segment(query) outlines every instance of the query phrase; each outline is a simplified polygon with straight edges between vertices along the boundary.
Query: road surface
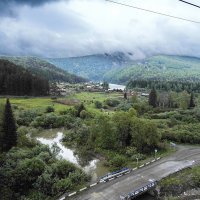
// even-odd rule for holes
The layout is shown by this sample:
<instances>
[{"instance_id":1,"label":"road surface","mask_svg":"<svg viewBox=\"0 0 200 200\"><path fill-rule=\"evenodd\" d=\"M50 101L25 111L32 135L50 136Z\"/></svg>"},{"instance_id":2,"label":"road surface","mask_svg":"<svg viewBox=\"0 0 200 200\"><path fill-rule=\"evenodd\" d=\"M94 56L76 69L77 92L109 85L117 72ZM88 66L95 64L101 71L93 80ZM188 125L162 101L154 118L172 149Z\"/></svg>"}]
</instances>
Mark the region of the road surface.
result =
<instances>
[{"instance_id":1,"label":"road surface","mask_svg":"<svg viewBox=\"0 0 200 200\"><path fill-rule=\"evenodd\" d=\"M143 185L150 180L160 180L176 172L188 167L200 164L200 147L182 146L178 146L178 150L172 155L168 157L164 158L145 167L137 170L108 182L104 183L99 183L99 184L84 191L77 195L70 197L66 197L66 199L75 200L120 200L120 195L126 195L131 192L136 188L138 188Z\"/></svg>"}]
</instances>

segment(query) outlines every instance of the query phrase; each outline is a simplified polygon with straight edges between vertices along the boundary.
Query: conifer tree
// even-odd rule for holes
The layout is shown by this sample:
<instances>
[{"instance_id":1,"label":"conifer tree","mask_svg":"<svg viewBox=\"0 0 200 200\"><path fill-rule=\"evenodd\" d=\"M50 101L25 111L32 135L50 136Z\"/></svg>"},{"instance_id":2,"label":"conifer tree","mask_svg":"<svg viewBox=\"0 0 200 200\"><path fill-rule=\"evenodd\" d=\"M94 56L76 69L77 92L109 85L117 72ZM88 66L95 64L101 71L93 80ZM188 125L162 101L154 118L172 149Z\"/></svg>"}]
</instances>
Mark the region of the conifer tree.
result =
<instances>
[{"instance_id":1,"label":"conifer tree","mask_svg":"<svg viewBox=\"0 0 200 200\"><path fill-rule=\"evenodd\" d=\"M194 108L195 106L194 99L194 95L195 94L191 93L190 101L189 108Z\"/></svg>"},{"instance_id":2,"label":"conifer tree","mask_svg":"<svg viewBox=\"0 0 200 200\"><path fill-rule=\"evenodd\" d=\"M155 88L153 88L150 93L149 96L149 105L154 107L154 109L157 105L157 94Z\"/></svg>"},{"instance_id":3,"label":"conifer tree","mask_svg":"<svg viewBox=\"0 0 200 200\"><path fill-rule=\"evenodd\" d=\"M17 136L15 120L13 114L9 99L7 99L4 112L3 121L3 151L8 151L14 146L16 146L17 142Z\"/></svg>"}]
</instances>

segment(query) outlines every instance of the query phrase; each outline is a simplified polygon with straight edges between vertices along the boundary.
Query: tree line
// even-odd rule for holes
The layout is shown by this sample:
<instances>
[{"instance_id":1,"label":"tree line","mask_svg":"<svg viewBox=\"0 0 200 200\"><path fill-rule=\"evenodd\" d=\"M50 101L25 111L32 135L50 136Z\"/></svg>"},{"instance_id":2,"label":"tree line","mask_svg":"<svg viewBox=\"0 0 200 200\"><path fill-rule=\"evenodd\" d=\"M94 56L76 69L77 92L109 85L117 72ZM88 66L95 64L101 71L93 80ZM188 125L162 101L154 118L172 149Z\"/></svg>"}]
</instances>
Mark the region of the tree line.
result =
<instances>
[{"instance_id":1,"label":"tree line","mask_svg":"<svg viewBox=\"0 0 200 200\"><path fill-rule=\"evenodd\" d=\"M158 107L169 108L175 108L190 109L195 107L196 106L195 102L195 98L194 93L189 94L187 91L184 91L178 94L178 93L170 91L171 92L162 92L158 93L154 87L150 92L148 101L150 106L151 106L154 108Z\"/></svg>"},{"instance_id":2,"label":"tree line","mask_svg":"<svg viewBox=\"0 0 200 200\"><path fill-rule=\"evenodd\" d=\"M200 82L199 80L195 81L196 80L192 81L177 80L177 81L154 80L148 79L150 80L132 80L128 82L127 87L128 89L137 88L143 88L150 89L154 88L158 90L166 91L170 91L180 92L186 90L184 91L191 92L200 92Z\"/></svg>"},{"instance_id":3,"label":"tree line","mask_svg":"<svg viewBox=\"0 0 200 200\"><path fill-rule=\"evenodd\" d=\"M5 95L30 96L44 96L49 94L49 82L45 79L41 77L33 75L28 71L19 66L17 66L14 64L6 60L0 60L0 95Z\"/></svg>"}]
</instances>

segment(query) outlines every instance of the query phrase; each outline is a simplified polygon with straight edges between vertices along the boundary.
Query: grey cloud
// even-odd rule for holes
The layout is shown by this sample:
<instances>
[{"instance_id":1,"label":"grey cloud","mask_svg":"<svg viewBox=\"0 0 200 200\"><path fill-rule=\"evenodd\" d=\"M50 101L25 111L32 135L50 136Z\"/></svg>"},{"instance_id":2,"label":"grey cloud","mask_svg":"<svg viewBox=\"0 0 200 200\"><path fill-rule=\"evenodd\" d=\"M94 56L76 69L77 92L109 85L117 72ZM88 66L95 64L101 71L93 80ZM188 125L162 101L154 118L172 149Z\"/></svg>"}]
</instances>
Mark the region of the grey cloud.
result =
<instances>
[{"instance_id":1,"label":"grey cloud","mask_svg":"<svg viewBox=\"0 0 200 200\"><path fill-rule=\"evenodd\" d=\"M13 17L17 16L17 10L16 12L15 8L22 5L37 6L38 6L42 5L46 3L55 2L60 1L58 0L1 0L0 3L0 16L8 16Z\"/></svg>"},{"instance_id":2,"label":"grey cloud","mask_svg":"<svg viewBox=\"0 0 200 200\"><path fill-rule=\"evenodd\" d=\"M1 0L1 8L2 8L8 5L14 4L18 5L16 4L23 4L35 6L50 2L54 2L53 1L55 2L59 0Z\"/></svg>"},{"instance_id":3,"label":"grey cloud","mask_svg":"<svg viewBox=\"0 0 200 200\"><path fill-rule=\"evenodd\" d=\"M47 4L28 4L32 6L18 6L17 10L18 14L18 18L6 17L2 17L0 21L0 54L21 55L32 55L50 57L59 57L76 56L101 53L120 51L129 52L133 53L133 59L143 58L147 56L158 54L173 54L195 56L200 57L200 29L199 25L159 16L114 5L109 4L102 0L87 0L55 1ZM200 17L200 13L191 7L184 5L181 7L178 1L170 0L144 0L141 4L141 0L135 0L136 7L138 6L170 13L171 15L175 15L196 20ZM123 0L128 2L133 3L133 0Z\"/></svg>"}]
</instances>

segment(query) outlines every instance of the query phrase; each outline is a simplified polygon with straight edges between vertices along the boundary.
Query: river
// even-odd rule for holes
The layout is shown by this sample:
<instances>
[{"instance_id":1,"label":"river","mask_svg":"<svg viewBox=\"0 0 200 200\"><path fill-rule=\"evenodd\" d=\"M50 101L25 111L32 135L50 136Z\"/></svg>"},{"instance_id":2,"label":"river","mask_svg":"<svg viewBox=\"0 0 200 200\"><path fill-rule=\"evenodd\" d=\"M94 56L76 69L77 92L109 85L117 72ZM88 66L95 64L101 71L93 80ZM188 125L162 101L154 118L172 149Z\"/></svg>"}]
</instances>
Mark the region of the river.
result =
<instances>
[{"instance_id":1,"label":"river","mask_svg":"<svg viewBox=\"0 0 200 200\"><path fill-rule=\"evenodd\" d=\"M103 164L103 162L97 159L94 159L90 160L88 164L83 166L80 164L80 160L81 158L75 154L75 149L72 149L63 145L62 142L63 135L62 131L64 130L46 130L48 131L44 131L38 136L39 135L33 136L33 137L43 144L50 146L48 147L52 147L52 145L56 143L59 148L60 148L59 157L60 157L69 161L73 163L82 169L89 175L91 176L91 182L93 182L97 181L98 177L100 177L104 175L109 172L108 168L106 168ZM138 198L138 200L155 200L155 198L147 194L144 194L144 195Z\"/></svg>"},{"instance_id":2,"label":"river","mask_svg":"<svg viewBox=\"0 0 200 200\"><path fill-rule=\"evenodd\" d=\"M112 84L110 82L109 87L109 89L113 90L117 90L118 89L119 90L123 90L124 91L126 87L127 86L122 85Z\"/></svg>"},{"instance_id":3,"label":"river","mask_svg":"<svg viewBox=\"0 0 200 200\"><path fill-rule=\"evenodd\" d=\"M63 133L60 131L50 130L44 132L39 136L34 137L40 142L43 144L47 145L51 148L53 144L57 144L57 145L60 149L59 155L60 157L69 161L73 163L84 170L88 175L91 175L91 182L97 181L98 177L100 177L104 175L109 172L108 168L105 167L101 161L97 159L93 159L91 160L85 165L79 164L82 163L86 163L84 162L80 162L80 160L84 158L82 158L75 154L75 149L72 149L63 145L62 143Z\"/></svg>"}]
</instances>

